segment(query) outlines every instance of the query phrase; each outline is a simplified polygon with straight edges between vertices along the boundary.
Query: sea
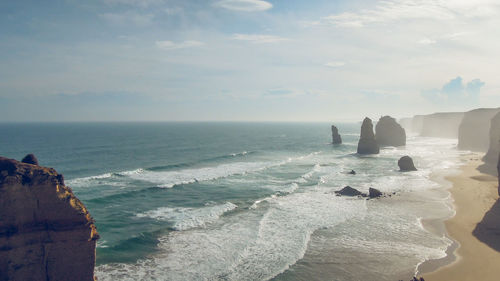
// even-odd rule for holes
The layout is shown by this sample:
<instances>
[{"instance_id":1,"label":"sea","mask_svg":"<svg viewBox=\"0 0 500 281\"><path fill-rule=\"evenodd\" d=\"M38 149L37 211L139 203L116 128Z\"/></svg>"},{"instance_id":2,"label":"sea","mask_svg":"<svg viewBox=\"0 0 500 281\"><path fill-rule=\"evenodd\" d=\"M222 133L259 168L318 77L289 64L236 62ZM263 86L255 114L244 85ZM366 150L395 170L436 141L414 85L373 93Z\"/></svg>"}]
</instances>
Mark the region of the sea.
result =
<instances>
[{"instance_id":1,"label":"sea","mask_svg":"<svg viewBox=\"0 0 500 281\"><path fill-rule=\"evenodd\" d=\"M356 154L361 123L337 123L344 144L331 145L330 123L158 122L144 123L0 123L0 155L18 160L28 153L35 153L41 165L51 167L64 175L66 184L87 207L95 220L100 237L98 241L96 274L99 280L387 280L408 279L419 272L419 266L426 261L442 259L453 242L442 229L442 221L454 215L452 200L448 191L450 184L443 178L457 172L463 161L462 152L457 150L457 140L409 136L405 147L383 147L378 155L363 156ZM372 186L386 195L378 199L336 196L335 192L348 185L365 193ZM418 170L414 172L400 172L396 161L405 154L412 157Z\"/></svg>"}]
</instances>

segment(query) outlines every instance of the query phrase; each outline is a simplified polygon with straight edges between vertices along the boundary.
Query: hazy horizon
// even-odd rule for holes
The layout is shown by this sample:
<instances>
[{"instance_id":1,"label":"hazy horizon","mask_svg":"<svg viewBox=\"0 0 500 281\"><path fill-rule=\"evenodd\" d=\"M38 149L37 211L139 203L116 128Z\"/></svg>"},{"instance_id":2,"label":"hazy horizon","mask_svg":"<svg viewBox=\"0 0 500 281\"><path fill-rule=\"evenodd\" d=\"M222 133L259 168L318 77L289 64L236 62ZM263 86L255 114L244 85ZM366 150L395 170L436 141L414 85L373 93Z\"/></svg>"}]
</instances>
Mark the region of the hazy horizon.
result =
<instances>
[{"instance_id":1,"label":"hazy horizon","mask_svg":"<svg viewBox=\"0 0 500 281\"><path fill-rule=\"evenodd\" d=\"M338 1L258 0L94 0L90 1L59 0L55 1L1 1L0 13L0 120L5 122L20 121L56 122L61 121L154 121L327 122L359 122L366 116L376 119L384 114L398 118L441 111L465 111L480 107L500 107L500 82L494 61L500 61L499 46L500 4L492 0L441 0Z\"/></svg>"}]
</instances>

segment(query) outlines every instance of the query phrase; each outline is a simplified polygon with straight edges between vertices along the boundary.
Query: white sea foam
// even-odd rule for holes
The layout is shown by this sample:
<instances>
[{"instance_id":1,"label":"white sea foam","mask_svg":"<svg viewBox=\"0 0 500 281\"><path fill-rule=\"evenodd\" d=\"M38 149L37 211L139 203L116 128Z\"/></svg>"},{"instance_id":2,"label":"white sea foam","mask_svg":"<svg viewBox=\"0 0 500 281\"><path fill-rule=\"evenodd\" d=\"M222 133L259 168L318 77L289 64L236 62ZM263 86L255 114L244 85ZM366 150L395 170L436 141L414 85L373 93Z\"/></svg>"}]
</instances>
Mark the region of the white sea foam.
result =
<instances>
[{"instance_id":1,"label":"white sea foam","mask_svg":"<svg viewBox=\"0 0 500 281\"><path fill-rule=\"evenodd\" d=\"M177 208L163 207L135 215L140 218L149 217L158 220L173 222L173 229L180 231L198 227L203 227L215 221L225 213L237 208L237 205L230 202L225 203L220 205L208 206L200 208L191 208L175 207Z\"/></svg>"}]
</instances>

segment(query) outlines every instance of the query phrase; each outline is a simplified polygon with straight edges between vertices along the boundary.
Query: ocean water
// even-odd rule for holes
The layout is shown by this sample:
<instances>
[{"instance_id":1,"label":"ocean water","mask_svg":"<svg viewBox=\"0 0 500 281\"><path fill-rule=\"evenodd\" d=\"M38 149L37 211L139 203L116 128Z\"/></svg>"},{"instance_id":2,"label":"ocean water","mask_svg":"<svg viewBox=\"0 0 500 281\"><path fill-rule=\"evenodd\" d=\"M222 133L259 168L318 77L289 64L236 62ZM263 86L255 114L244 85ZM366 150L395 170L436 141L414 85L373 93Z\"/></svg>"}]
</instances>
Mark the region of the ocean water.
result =
<instances>
[{"instance_id":1,"label":"ocean water","mask_svg":"<svg viewBox=\"0 0 500 281\"><path fill-rule=\"evenodd\" d=\"M27 153L35 153L41 165L53 167L65 176L66 183L85 204L95 219L101 238L98 242L96 272L99 280L340 280L391 280L412 276L423 261L442 258L452 241L440 232L426 230L422 225L427 221L438 221L454 215L446 185L438 184L433 177L454 172L461 164L456 140L410 136L405 147L385 147L378 156L360 156L355 154L361 124L336 124L345 144L332 146L329 123L56 123L34 124L0 124L0 155L20 159ZM391 196L375 200L339 197L333 193L347 185L367 193L369 187L374 187ZM406 173L398 172L397 159L410 154L419 171ZM347 174L353 168L357 175Z\"/></svg>"}]
</instances>

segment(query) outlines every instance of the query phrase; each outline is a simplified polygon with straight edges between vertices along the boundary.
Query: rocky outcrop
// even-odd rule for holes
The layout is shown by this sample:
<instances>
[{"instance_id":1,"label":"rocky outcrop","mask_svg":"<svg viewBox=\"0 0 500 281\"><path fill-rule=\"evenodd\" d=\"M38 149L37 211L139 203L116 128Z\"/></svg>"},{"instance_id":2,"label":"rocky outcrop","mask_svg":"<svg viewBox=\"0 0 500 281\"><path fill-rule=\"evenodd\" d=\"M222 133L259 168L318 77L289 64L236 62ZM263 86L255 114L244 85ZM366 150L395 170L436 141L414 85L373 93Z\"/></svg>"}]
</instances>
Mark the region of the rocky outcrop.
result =
<instances>
[{"instance_id":1,"label":"rocky outcrop","mask_svg":"<svg viewBox=\"0 0 500 281\"><path fill-rule=\"evenodd\" d=\"M36 165L40 165L38 163L38 161L34 154L29 154L27 155L23 158L21 162L24 163Z\"/></svg>"},{"instance_id":2,"label":"rocky outcrop","mask_svg":"<svg viewBox=\"0 0 500 281\"><path fill-rule=\"evenodd\" d=\"M95 253L96 241L99 237L92 218L83 204L75 196L70 188L66 187L62 176L52 169L0 157L0 280L94 280ZM35 162L31 156L29 162Z\"/></svg>"},{"instance_id":3,"label":"rocky outcrop","mask_svg":"<svg viewBox=\"0 0 500 281\"><path fill-rule=\"evenodd\" d=\"M332 143L335 144L341 144L342 142L341 136L339 135L338 130L336 126L332 125L331 127L332 135Z\"/></svg>"},{"instance_id":4,"label":"rocky outcrop","mask_svg":"<svg viewBox=\"0 0 500 281\"><path fill-rule=\"evenodd\" d=\"M349 186L347 186L342 189L338 191L335 191L335 194L345 196L361 196L364 194L359 191Z\"/></svg>"},{"instance_id":5,"label":"rocky outcrop","mask_svg":"<svg viewBox=\"0 0 500 281\"><path fill-rule=\"evenodd\" d=\"M372 198L377 198L382 196L383 195L382 192L381 193L378 189L372 188L370 186L369 191L369 197Z\"/></svg>"},{"instance_id":6,"label":"rocky outcrop","mask_svg":"<svg viewBox=\"0 0 500 281\"><path fill-rule=\"evenodd\" d=\"M489 136L491 120L494 116L500 112L500 108L481 108L466 112L459 128L458 141L458 148L464 150L468 150L480 152L485 152L488 150L490 142L490 136Z\"/></svg>"},{"instance_id":7,"label":"rocky outcrop","mask_svg":"<svg viewBox=\"0 0 500 281\"><path fill-rule=\"evenodd\" d=\"M483 158L484 164L479 167L479 169L481 172L490 174L496 176L498 175L497 169L496 167L499 155L500 155L500 113L497 113L491 120L490 124L489 139L489 148L487 154Z\"/></svg>"},{"instance_id":8,"label":"rocky outcrop","mask_svg":"<svg viewBox=\"0 0 500 281\"><path fill-rule=\"evenodd\" d=\"M419 133L420 136L430 137L453 138L457 138L459 126L463 118L464 114L463 112L446 112L442 113L436 113L422 116L422 125L421 129Z\"/></svg>"},{"instance_id":9,"label":"rocky outcrop","mask_svg":"<svg viewBox=\"0 0 500 281\"><path fill-rule=\"evenodd\" d=\"M376 131L375 138L377 143L381 146L404 146L406 143L406 135L405 131L400 124L397 123L395 119L389 116L384 116L379 119L376 125L375 130Z\"/></svg>"},{"instance_id":10,"label":"rocky outcrop","mask_svg":"<svg viewBox=\"0 0 500 281\"><path fill-rule=\"evenodd\" d=\"M360 139L358 143L357 152L359 154L378 154L379 152L379 146L377 142L376 141L373 129L372 119L366 117L363 122L361 128L361 132Z\"/></svg>"},{"instance_id":11,"label":"rocky outcrop","mask_svg":"<svg viewBox=\"0 0 500 281\"><path fill-rule=\"evenodd\" d=\"M400 169L400 171L415 171L417 170L414 165L412 158L408 156L402 156L398 161L398 165Z\"/></svg>"}]
</instances>

